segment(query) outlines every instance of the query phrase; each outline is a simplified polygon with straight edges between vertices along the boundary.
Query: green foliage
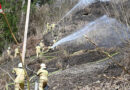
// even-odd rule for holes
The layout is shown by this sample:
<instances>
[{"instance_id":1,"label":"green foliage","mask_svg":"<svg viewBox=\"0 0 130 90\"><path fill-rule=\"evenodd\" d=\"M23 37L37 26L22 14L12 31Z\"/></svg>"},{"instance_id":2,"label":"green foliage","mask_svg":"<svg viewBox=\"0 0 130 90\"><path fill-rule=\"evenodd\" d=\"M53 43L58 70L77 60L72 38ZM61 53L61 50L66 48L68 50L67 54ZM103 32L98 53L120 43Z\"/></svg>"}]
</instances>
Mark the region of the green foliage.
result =
<instances>
[{"instance_id":1,"label":"green foliage","mask_svg":"<svg viewBox=\"0 0 130 90\"><path fill-rule=\"evenodd\" d=\"M13 31L13 32L15 35L16 37L18 30L18 26L21 14L21 10L22 11L26 12L27 8L27 0L25 0L25 4L23 8L22 7L22 1L24 0L1 0L0 2L2 6L2 8L6 15L10 25ZM8 26L4 19L3 15L1 13L0 16L0 42L1 40L0 45L0 54L3 48L4 49L6 47L8 47L8 45L11 41L11 43L14 41L8 28ZM35 8L38 3L40 6L47 3L48 4L54 3L53 2L53 0L32 0L31 9L31 11L32 15L34 13L36 8Z\"/></svg>"},{"instance_id":2,"label":"green foliage","mask_svg":"<svg viewBox=\"0 0 130 90\"><path fill-rule=\"evenodd\" d=\"M0 1L0 2L2 6L2 8L5 13L10 25L12 29L14 34L16 35L16 34L18 30L18 25L17 27L18 23L18 16L21 8L22 0L7 0L9 1L5 0L4 0ZM3 47L7 47L5 45L6 42L8 45L9 42L14 41L8 28L8 26L5 20L3 15L1 13L0 15L0 41L1 39L0 46L0 52L1 54L1 50L5 48Z\"/></svg>"}]
</instances>

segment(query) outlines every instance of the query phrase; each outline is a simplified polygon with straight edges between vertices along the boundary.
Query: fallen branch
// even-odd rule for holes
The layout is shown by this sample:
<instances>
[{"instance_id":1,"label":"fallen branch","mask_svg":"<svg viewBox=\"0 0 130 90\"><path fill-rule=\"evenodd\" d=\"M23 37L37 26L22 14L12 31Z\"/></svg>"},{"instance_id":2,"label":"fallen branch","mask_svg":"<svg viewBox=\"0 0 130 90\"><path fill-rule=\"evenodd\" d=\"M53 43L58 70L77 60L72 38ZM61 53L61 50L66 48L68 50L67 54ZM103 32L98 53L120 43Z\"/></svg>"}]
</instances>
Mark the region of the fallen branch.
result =
<instances>
[{"instance_id":1,"label":"fallen branch","mask_svg":"<svg viewBox=\"0 0 130 90\"><path fill-rule=\"evenodd\" d=\"M5 13L3 11L2 15L3 15L5 20L7 24L11 34L16 44L19 45L19 44L15 36L9 23ZM27 77L28 86L28 90L30 90L29 77L25 68L24 64L23 60L24 61L22 58L21 52L19 55L20 57L21 62L23 66L23 68Z\"/></svg>"},{"instance_id":2,"label":"fallen branch","mask_svg":"<svg viewBox=\"0 0 130 90\"><path fill-rule=\"evenodd\" d=\"M8 74L8 75L11 79L12 80L14 81L13 77L9 74L10 73L0 67L0 69L4 72Z\"/></svg>"}]
</instances>

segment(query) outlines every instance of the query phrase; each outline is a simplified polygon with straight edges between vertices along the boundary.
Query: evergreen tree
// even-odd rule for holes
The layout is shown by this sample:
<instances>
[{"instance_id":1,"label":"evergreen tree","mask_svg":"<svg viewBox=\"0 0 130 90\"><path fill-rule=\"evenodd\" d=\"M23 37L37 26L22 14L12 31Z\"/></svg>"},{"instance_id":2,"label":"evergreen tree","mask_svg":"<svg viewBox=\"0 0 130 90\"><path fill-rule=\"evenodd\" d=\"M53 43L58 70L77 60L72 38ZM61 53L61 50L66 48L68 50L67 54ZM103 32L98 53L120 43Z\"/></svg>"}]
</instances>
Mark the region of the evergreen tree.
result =
<instances>
[{"instance_id":1,"label":"evergreen tree","mask_svg":"<svg viewBox=\"0 0 130 90\"><path fill-rule=\"evenodd\" d=\"M22 3L22 0L4 0L0 1L0 2L2 6L2 8L5 13L10 25L12 29L14 34L16 35L18 30L18 21L19 23L18 18L20 14L21 7L20 7ZM0 14L0 41L1 39L0 46L0 53L2 53L2 50L6 47L8 47L7 43L8 45L9 43L14 41L9 30L7 25L2 14Z\"/></svg>"}]
</instances>

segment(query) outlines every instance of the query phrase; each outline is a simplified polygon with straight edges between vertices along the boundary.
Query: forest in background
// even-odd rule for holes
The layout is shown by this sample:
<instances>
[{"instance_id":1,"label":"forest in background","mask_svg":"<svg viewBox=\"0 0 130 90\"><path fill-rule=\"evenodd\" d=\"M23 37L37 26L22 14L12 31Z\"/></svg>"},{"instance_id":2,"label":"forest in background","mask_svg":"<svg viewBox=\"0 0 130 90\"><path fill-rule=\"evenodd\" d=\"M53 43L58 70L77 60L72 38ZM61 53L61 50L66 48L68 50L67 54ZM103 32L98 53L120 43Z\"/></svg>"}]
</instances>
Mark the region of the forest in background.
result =
<instances>
[{"instance_id":1,"label":"forest in background","mask_svg":"<svg viewBox=\"0 0 130 90\"><path fill-rule=\"evenodd\" d=\"M24 31L24 26L27 6L27 0L1 0L0 2L2 6L2 8L6 15L10 25L13 31L13 32L17 38L18 41L21 42L23 38L21 38L19 37L23 37L21 33L21 29L23 33ZM7 23L6 23L4 18L2 14L0 14L0 53L1 55L5 48L7 48L10 44L14 44L14 41L8 28L8 27ZM45 3L49 4L53 3L53 0L32 0L31 7L31 14L35 13L35 9L38 5L40 7L42 5L47 4Z\"/></svg>"}]
</instances>

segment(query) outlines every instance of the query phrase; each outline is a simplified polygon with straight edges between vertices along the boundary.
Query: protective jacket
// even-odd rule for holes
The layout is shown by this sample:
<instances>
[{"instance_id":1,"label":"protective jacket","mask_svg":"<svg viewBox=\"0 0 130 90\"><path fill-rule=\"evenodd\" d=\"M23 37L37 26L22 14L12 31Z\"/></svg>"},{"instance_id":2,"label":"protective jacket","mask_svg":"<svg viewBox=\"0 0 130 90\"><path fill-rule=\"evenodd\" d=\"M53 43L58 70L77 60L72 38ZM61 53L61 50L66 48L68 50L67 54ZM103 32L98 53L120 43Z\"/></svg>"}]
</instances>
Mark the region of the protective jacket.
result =
<instances>
[{"instance_id":1,"label":"protective jacket","mask_svg":"<svg viewBox=\"0 0 130 90\"><path fill-rule=\"evenodd\" d=\"M39 71L37 73L38 76L40 76L40 80L45 79L43 80L48 81L48 71L44 69L39 69Z\"/></svg>"},{"instance_id":2,"label":"protective jacket","mask_svg":"<svg viewBox=\"0 0 130 90\"><path fill-rule=\"evenodd\" d=\"M24 83L25 77L25 73L24 69L20 68L13 68L13 73L16 73L17 76L15 80L15 83Z\"/></svg>"},{"instance_id":3,"label":"protective jacket","mask_svg":"<svg viewBox=\"0 0 130 90\"><path fill-rule=\"evenodd\" d=\"M11 54L11 52L8 48L7 53L9 57Z\"/></svg>"},{"instance_id":4,"label":"protective jacket","mask_svg":"<svg viewBox=\"0 0 130 90\"><path fill-rule=\"evenodd\" d=\"M52 27L48 24L50 23L47 23L47 30L50 30L51 28Z\"/></svg>"},{"instance_id":5,"label":"protective jacket","mask_svg":"<svg viewBox=\"0 0 130 90\"><path fill-rule=\"evenodd\" d=\"M48 71L44 69L39 69L39 71L37 73L38 76L40 76L39 83L39 90L45 90L43 89L47 86L48 78Z\"/></svg>"},{"instance_id":6,"label":"protective jacket","mask_svg":"<svg viewBox=\"0 0 130 90\"><path fill-rule=\"evenodd\" d=\"M40 46L36 46L36 52L39 53L40 53L41 49L40 51L41 47Z\"/></svg>"},{"instance_id":7,"label":"protective jacket","mask_svg":"<svg viewBox=\"0 0 130 90\"><path fill-rule=\"evenodd\" d=\"M15 50L15 53L19 53L19 49L17 47Z\"/></svg>"},{"instance_id":8,"label":"protective jacket","mask_svg":"<svg viewBox=\"0 0 130 90\"><path fill-rule=\"evenodd\" d=\"M40 47L43 49L45 45L44 44L43 42L40 42Z\"/></svg>"},{"instance_id":9,"label":"protective jacket","mask_svg":"<svg viewBox=\"0 0 130 90\"><path fill-rule=\"evenodd\" d=\"M56 40L53 40L53 44L57 43L56 42Z\"/></svg>"},{"instance_id":10,"label":"protective jacket","mask_svg":"<svg viewBox=\"0 0 130 90\"><path fill-rule=\"evenodd\" d=\"M55 24L51 24L51 28L54 29L55 28Z\"/></svg>"},{"instance_id":11,"label":"protective jacket","mask_svg":"<svg viewBox=\"0 0 130 90\"><path fill-rule=\"evenodd\" d=\"M19 49L17 47L15 50L15 56L13 57L17 57L17 54L19 54Z\"/></svg>"}]
</instances>

